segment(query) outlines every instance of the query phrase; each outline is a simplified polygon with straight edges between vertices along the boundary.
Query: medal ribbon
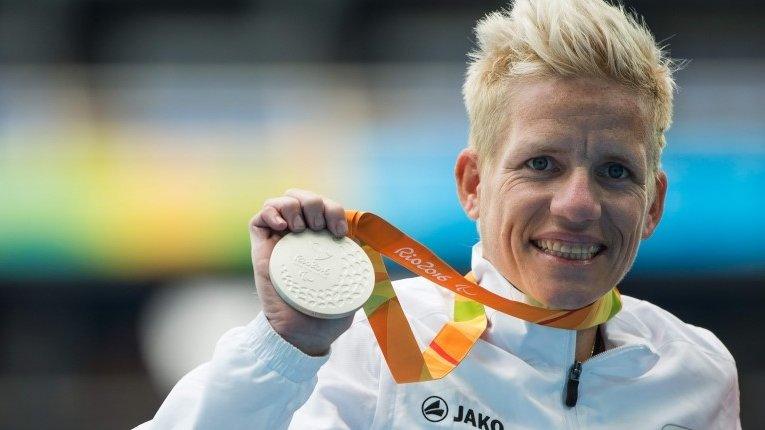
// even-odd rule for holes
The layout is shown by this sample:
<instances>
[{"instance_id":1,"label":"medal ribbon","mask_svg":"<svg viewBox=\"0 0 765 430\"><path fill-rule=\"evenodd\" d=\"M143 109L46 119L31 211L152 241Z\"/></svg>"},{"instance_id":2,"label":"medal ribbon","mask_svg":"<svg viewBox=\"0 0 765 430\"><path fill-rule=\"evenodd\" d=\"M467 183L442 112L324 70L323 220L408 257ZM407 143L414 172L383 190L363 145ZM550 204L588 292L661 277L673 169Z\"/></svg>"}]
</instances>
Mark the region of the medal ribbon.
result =
<instances>
[{"instance_id":1,"label":"medal ribbon","mask_svg":"<svg viewBox=\"0 0 765 430\"><path fill-rule=\"evenodd\" d=\"M348 236L358 241L370 259L375 270L375 285L371 296L363 307L390 371L397 383L419 382L442 378L454 369L467 355L486 328L487 322L484 306L488 306L500 312L537 324L564 329L579 330L596 326L608 320L621 309L620 295L616 287L590 305L575 310L560 310L548 309L506 299L479 286L471 272L464 277L428 249L377 215L367 212L346 210L346 218L349 227ZM425 350L421 352L394 290L383 261L382 254L413 272L455 293L453 321L447 322Z\"/></svg>"}]
</instances>

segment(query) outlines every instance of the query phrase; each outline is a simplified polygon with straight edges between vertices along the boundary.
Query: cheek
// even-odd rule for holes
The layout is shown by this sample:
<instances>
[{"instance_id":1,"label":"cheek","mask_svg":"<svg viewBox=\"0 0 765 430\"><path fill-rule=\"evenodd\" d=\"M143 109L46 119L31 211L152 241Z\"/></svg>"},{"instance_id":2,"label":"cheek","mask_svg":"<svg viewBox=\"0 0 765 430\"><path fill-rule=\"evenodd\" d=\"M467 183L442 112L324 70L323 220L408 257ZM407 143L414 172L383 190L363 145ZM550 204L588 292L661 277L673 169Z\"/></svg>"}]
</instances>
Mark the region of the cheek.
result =
<instances>
[{"instance_id":1,"label":"cheek","mask_svg":"<svg viewBox=\"0 0 765 430\"><path fill-rule=\"evenodd\" d=\"M484 189L481 198L481 224L483 231L491 235L504 252L510 252L510 248L516 248L524 245L536 225L544 223L545 215L550 203L549 191L541 188L534 183L512 175L492 183L493 187Z\"/></svg>"},{"instance_id":2,"label":"cheek","mask_svg":"<svg viewBox=\"0 0 765 430\"><path fill-rule=\"evenodd\" d=\"M630 254L634 253L641 238L645 215L642 209L645 205L644 203L635 199L626 199L617 204L612 206L610 212L610 220L613 228L617 230L616 233L623 243L621 244L622 252Z\"/></svg>"},{"instance_id":3,"label":"cheek","mask_svg":"<svg viewBox=\"0 0 765 430\"><path fill-rule=\"evenodd\" d=\"M532 227L535 225L544 223L549 214L549 210L552 199L552 194L546 189L541 190L533 187L521 187L513 193L505 196L505 212L512 215L512 219L517 226L524 228Z\"/></svg>"},{"instance_id":4,"label":"cheek","mask_svg":"<svg viewBox=\"0 0 765 430\"><path fill-rule=\"evenodd\" d=\"M504 242L511 245L513 251L520 259L531 236L549 221L549 208L550 200L545 192L537 190L524 190L519 187L516 192L503 196L503 204L501 208L502 224L502 234Z\"/></svg>"}]
</instances>

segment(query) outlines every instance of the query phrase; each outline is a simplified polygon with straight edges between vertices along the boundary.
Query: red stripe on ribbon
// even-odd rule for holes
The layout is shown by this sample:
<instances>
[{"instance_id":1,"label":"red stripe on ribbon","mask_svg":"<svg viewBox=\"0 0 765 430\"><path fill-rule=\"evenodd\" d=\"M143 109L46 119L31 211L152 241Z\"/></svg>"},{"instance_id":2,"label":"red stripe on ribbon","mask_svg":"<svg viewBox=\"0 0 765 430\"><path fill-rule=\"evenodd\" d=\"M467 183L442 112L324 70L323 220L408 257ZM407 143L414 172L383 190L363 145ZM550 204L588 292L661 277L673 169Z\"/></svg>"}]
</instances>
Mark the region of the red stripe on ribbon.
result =
<instances>
[{"instance_id":1,"label":"red stripe on ribbon","mask_svg":"<svg viewBox=\"0 0 765 430\"><path fill-rule=\"evenodd\" d=\"M572 310L567 312L562 315L552 318L538 322L537 324L543 325L552 323L568 316L576 312Z\"/></svg>"},{"instance_id":2,"label":"red stripe on ribbon","mask_svg":"<svg viewBox=\"0 0 765 430\"><path fill-rule=\"evenodd\" d=\"M458 361L452 357L437 344L433 341L430 345L431 348L443 358L447 361L456 366L460 363Z\"/></svg>"}]
</instances>

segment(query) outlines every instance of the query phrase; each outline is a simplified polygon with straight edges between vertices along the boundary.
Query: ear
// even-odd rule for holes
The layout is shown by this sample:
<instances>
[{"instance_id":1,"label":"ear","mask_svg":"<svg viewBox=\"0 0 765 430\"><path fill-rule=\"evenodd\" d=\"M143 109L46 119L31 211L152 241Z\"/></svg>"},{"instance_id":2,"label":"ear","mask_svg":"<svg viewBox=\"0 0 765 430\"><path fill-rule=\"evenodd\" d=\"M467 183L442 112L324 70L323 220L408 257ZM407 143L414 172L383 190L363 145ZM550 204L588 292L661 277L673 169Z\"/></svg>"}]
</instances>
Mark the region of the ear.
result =
<instances>
[{"instance_id":1,"label":"ear","mask_svg":"<svg viewBox=\"0 0 765 430\"><path fill-rule=\"evenodd\" d=\"M472 148L466 148L461 151L457 158L455 168L455 176L459 200L464 210L470 219L477 220L479 216L479 197L480 171L477 153Z\"/></svg>"},{"instance_id":2,"label":"ear","mask_svg":"<svg viewBox=\"0 0 765 430\"><path fill-rule=\"evenodd\" d=\"M653 200L650 205L647 218L642 233L642 239L646 239L652 235L658 224L663 214L665 198L668 185L666 174L662 171L659 171L655 177L655 190L653 194Z\"/></svg>"}]
</instances>

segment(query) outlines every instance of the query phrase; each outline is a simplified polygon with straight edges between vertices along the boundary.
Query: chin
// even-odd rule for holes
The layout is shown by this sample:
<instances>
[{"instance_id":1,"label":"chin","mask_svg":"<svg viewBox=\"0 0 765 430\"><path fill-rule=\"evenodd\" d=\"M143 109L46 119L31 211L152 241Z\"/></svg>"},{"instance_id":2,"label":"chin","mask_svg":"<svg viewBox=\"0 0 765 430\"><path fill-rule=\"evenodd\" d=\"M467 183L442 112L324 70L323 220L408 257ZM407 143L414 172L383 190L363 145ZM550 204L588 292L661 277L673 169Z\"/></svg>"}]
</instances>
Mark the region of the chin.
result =
<instances>
[{"instance_id":1,"label":"chin","mask_svg":"<svg viewBox=\"0 0 765 430\"><path fill-rule=\"evenodd\" d=\"M568 310L577 309L588 305L594 302L604 294L586 289L567 286L566 288L555 288L538 290L538 294L531 294L532 297L547 307L553 309L559 309Z\"/></svg>"}]
</instances>

